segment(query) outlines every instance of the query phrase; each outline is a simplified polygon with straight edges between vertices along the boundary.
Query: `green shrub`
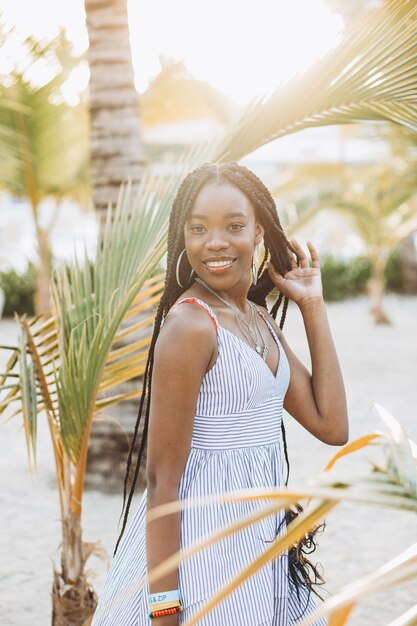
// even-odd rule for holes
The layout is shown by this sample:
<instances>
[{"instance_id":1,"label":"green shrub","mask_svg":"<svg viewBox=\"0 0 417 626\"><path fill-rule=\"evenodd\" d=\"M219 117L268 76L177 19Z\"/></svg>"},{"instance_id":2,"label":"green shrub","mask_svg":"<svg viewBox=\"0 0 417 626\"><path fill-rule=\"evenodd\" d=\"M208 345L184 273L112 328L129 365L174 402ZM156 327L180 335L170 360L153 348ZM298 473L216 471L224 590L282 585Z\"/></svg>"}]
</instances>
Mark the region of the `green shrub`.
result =
<instances>
[{"instance_id":1,"label":"green shrub","mask_svg":"<svg viewBox=\"0 0 417 626\"><path fill-rule=\"evenodd\" d=\"M349 279L348 265L345 261L329 256L324 256L321 260L321 273L323 288L323 292L325 300L330 301L334 301L341 300L349 296L351 291L351 287Z\"/></svg>"},{"instance_id":2,"label":"green shrub","mask_svg":"<svg viewBox=\"0 0 417 626\"><path fill-rule=\"evenodd\" d=\"M402 292L404 288L401 270L401 266L400 255L399 249L395 249L388 258L385 267L384 274L385 272L386 287L387 291Z\"/></svg>"},{"instance_id":3,"label":"green shrub","mask_svg":"<svg viewBox=\"0 0 417 626\"><path fill-rule=\"evenodd\" d=\"M367 283L371 274L371 268L370 263L367 257L357 257L350 261L340 259L330 256L324 256L321 260L321 269L324 298L328 301L338 301L365 292Z\"/></svg>"},{"instance_id":4,"label":"green shrub","mask_svg":"<svg viewBox=\"0 0 417 626\"><path fill-rule=\"evenodd\" d=\"M34 315L34 297L36 289L36 269L34 264L30 262L25 273L21 274L12 269L0 272L0 286L5 294L5 303L3 313L3 317L13 316L15 312L22 314L26 313L29 315Z\"/></svg>"},{"instance_id":5,"label":"green shrub","mask_svg":"<svg viewBox=\"0 0 417 626\"><path fill-rule=\"evenodd\" d=\"M364 256L360 256L348 261L329 256L325 256L321 258L321 270L324 296L327 301L336 301L364 293L366 292L367 283L371 276L371 263L368 257ZM402 288L400 259L398 250L394 250L388 258L385 268L386 290L391 291L401 292Z\"/></svg>"},{"instance_id":6,"label":"green shrub","mask_svg":"<svg viewBox=\"0 0 417 626\"><path fill-rule=\"evenodd\" d=\"M369 259L363 255L348 261L329 256L321 256L321 271L324 296L327 301L339 301L365 292L367 282L371 275L371 265ZM0 271L0 286L5 293L5 303L3 316L13 316L15 311L20 314L26 313L30 315L34 315L34 298L36 287L36 266L31 262L24 274L19 274L14 270ZM394 250L388 258L385 268L386 287L387 291L401 292L403 287L401 277L400 255L398 250ZM159 267L154 270L156 274L163 270Z\"/></svg>"},{"instance_id":7,"label":"green shrub","mask_svg":"<svg viewBox=\"0 0 417 626\"><path fill-rule=\"evenodd\" d=\"M365 256L359 256L352 259L348 265L348 272L350 277L351 289L351 294L353 295L366 292L367 283L371 276L371 264L369 259Z\"/></svg>"}]
</instances>

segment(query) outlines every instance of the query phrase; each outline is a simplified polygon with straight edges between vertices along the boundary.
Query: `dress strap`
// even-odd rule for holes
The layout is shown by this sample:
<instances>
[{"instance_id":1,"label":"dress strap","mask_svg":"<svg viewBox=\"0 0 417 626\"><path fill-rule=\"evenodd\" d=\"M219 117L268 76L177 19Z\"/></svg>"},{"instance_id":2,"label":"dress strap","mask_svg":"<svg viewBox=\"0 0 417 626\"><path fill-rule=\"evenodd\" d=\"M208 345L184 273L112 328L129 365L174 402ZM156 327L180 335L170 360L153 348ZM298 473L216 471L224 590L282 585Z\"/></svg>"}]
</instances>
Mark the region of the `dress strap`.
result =
<instances>
[{"instance_id":1,"label":"dress strap","mask_svg":"<svg viewBox=\"0 0 417 626\"><path fill-rule=\"evenodd\" d=\"M176 306L180 304L189 302L200 306L206 310L210 317L217 334L219 330L219 325L216 316L210 306L202 300L198 298L194 297L188 297L180 300L170 307L168 313Z\"/></svg>"}]
</instances>

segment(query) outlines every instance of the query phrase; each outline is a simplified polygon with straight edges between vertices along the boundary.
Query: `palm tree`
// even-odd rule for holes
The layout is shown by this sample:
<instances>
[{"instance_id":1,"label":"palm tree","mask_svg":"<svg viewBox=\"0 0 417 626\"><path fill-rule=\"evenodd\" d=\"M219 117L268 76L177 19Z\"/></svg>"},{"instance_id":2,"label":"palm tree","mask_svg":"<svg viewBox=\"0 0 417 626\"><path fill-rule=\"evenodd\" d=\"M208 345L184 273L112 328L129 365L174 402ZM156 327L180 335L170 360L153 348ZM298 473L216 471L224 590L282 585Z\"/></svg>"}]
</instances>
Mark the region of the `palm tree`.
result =
<instances>
[{"instance_id":1,"label":"palm tree","mask_svg":"<svg viewBox=\"0 0 417 626\"><path fill-rule=\"evenodd\" d=\"M90 70L90 79L89 94L92 180L94 205L104 218L103 210L111 203L115 203L119 192L120 184L130 180L135 188L141 180L144 164L137 93L135 87L130 45L127 12L127 0L85 0L86 20L89 39L88 59Z\"/></svg>"},{"instance_id":2,"label":"palm tree","mask_svg":"<svg viewBox=\"0 0 417 626\"><path fill-rule=\"evenodd\" d=\"M195 79L189 72L184 61L176 61L164 55L160 56L161 69L159 73L149 84L146 90L140 97L140 106L144 125L149 127L156 125L202 118L214 120L224 126L228 126L236 114L238 107L232 104L224 94L206 82Z\"/></svg>"},{"instance_id":3,"label":"palm tree","mask_svg":"<svg viewBox=\"0 0 417 626\"><path fill-rule=\"evenodd\" d=\"M37 280L36 309L39 313L50 309L50 249L48 237L51 224L46 226L41 223L39 214L41 201L48 197L55 197L58 209L60 200L65 196L86 197L88 188L87 146L85 140L87 129L86 109L83 101L77 106L70 106L64 102L60 92L62 86L71 71L80 61L72 55L70 44L62 33L50 42L38 42L30 37L25 43L27 51L23 69L15 67L7 77L2 77L0 88L0 126L7 131L0 133L0 186L15 196L24 198L29 201L35 226L39 257ZM49 61L50 68L54 68L54 76L39 87L30 78L31 68L40 60Z\"/></svg>"},{"instance_id":4,"label":"palm tree","mask_svg":"<svg viewBox=\"0 0 417 626\"><path fill-rule=\"evenodd\" d=\"M391 323L383 307L383 299L385 288L385 268L388 258L399 242L417 224L417 208L415 202L417 191L417 172L414 159L407 165L405 159L401 159L389 165L376 165L364 167L349 167L341 164L325 165L315 165L297 168L294 177L283 186L284 191L290 190L290 197L298 196L298 209L287 224L287 231L290 235L309 222L322 210L332 210L340 212L350 217L354 227L363 241L371 266L371 277L368 285L372 305L371 312L376 323ZM280 193L280 187L275 193Z\"/></svg>"},{"instance_id":5,"label":"palm tree","mask_svg":"<svg viewBox=\"0 0 417 626\"><path fill-rule=\"evenodd\" d=\"M99 544L87 544L82 541L81 516L89 438L94 418L119 402L139 395L141 390L121 391L119 386L143 374L153 321L153 307L158 300L163 286L162 275L154 274L165 247L170 201L183 173L202 159L198 152L191 161L184 162L168 183L163 178L157 185L150 173L145 176L135 196L128 186L119 198L117 207L110 210L94 262L87 259L77 260L70 269L62 269L53 276L53 317L38 316L31 320L18 317L21 333L18 347L0 346L12 351L5 373L0 376L1 403L0 413L14 407L13 415L23 415L29 462L36 462L36 437L38 414L45 413L49 427L53 449L62 527L61 571L54 571L53 596L53 626L81 626L94 613L97 598L85 575L85 564L90 554L100 554ZM136 338L120 349L120 340L127 337ZM135 318L139 313L145 313L138 324ZM119 327L124 319L124 328Z\"/></svg>"},{"instance_id":6,"label":"palm tree","mask_svg":"<svg viewBox=\"0 0 417 626\"><path fill-rule=\"evenodd\" d=\"M391 169L381 168L380 172L369 180L352 186L350 192L343 196L333 200L329 198L326 202L327 206L346 213L353 217L354 223L366 246L368 256L371 262L372 275L369 284L370 294L372 305L371 311L376 323L390 323L390 319L383 309L383 297L385 289L384 269L390 253L416 222L417 210L413 197L417 194L417 175L414 167L404 174L395 179Z\"/></svg>"}]
</instances>

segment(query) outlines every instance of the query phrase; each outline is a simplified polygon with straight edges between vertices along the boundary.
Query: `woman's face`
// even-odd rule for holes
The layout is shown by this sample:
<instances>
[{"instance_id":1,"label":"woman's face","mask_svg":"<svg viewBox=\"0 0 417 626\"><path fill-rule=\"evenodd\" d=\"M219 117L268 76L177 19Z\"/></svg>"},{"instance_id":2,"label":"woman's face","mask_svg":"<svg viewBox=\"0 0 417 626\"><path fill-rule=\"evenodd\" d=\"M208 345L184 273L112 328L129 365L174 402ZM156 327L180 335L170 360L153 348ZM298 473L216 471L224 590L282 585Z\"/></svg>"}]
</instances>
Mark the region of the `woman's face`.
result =
<instances>
[{"instance_id":1,"label":"woman's face","mask_svg":"<svg viewBox=\"0 0 417 626\"><path fill-rule=\"evenodd\" d=\"M256 220L254 208L244 193L230 183L208 183L199 193L184 226L185 247L189 262L198 276L215 289L229 289L239 284L248 288L251 280L250 272L255 245L260 242L264 233L264 227Z\"/></svg>"}]
</instances>

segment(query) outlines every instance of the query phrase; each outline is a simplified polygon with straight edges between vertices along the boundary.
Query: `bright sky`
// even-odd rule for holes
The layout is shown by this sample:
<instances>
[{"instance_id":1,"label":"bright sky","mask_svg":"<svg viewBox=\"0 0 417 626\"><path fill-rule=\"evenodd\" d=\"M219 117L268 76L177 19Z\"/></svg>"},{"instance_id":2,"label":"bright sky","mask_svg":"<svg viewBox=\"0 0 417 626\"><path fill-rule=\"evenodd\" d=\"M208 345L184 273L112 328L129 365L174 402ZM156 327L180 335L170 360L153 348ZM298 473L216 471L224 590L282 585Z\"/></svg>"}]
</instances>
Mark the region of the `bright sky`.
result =
<instances>
[{"instance_id":1,"label":"bright sky","mask_svg":"<svg viewBox=\"0 0 417 626\"><path fill-rule=\"evenodd\" d=\"M332 13L323 0L258 0L254 1L232 0L129 0L129 6L132 52L134 61L137 90L144 91L150 79L159 72L159 54L164 53L177 59L183 59L192 75L208 82L228 94L238 103L242 103L261 93L269 90L303 69L337 42L344 26L341 16ZM0 9L6 22L16 24L19 30L27 34L50 36L55 33L58 25L65 26L78 51L85 49L87 41L83 0L0 0ZM89 74L81 70L73 79L70 89L85 87Z\"/></svg>"}]
</instances>

